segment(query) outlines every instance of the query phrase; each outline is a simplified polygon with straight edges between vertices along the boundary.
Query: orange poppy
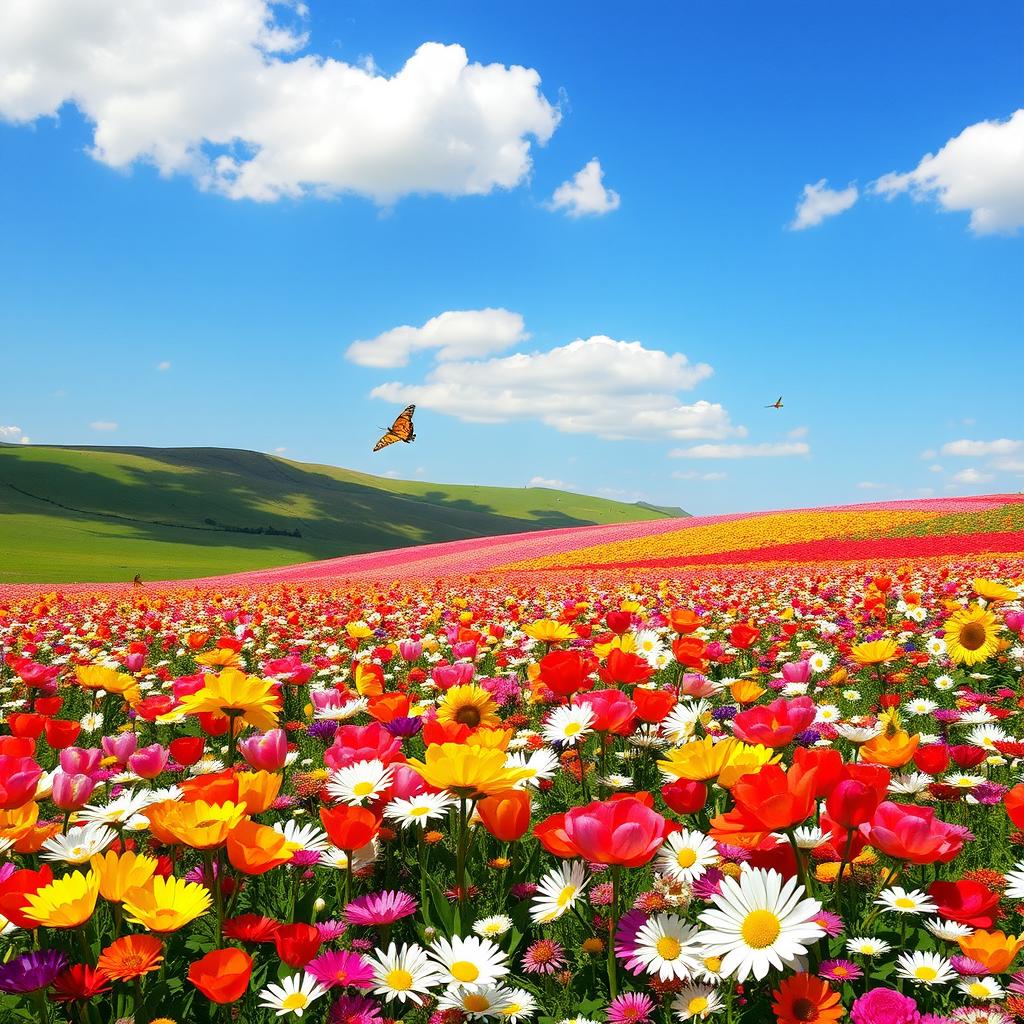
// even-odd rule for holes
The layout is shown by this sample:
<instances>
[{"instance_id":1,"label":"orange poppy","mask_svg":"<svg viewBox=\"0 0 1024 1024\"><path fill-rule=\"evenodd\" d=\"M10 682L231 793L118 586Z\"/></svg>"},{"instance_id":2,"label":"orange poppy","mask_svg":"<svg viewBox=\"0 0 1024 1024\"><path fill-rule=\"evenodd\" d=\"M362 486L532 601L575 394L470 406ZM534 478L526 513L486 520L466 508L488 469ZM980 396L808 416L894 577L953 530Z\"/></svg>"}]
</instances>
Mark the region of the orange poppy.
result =
<instances>
[{"instance_id":1,"label":"orange poppy","mask_svg":"<svg viewBox=\"0 0 1024 1024\"><path fill-rule=\"evenodd\" d=\"M798 973L785 978L772 994L775 1001L772 1006L778 1024L804 1024L812 1020L819 1024L833 1024L845 1015L845 1011L840 1002L840 994L832 989L827 983L807 973Z\"/></svg>"},{"instance_id":2,"label":"orange poppy","mask_svg":"<svg viewBox=\"0 0 1024 1024\"><path fill-rule=\"evenodd\" d=\"M287 841L283 834L270 827L244 819L227 836L227 851L230 862L235 869L249 875L263 874L274 867L290 862L294 851L299 848L299 844Z\"/></svg>"},{"instance_id":3,"label":"orange poppy","mask_svg":"<svg viewBox=\"0 0 1024 1024\"><path fill-rule=\"evenodd\" d=\"M213 1002L221 1005L236 1002L247 991L252 969L252 958L244 951L234 948L215 949L190 965L187 978L207 998Z\"/></svg>"},{"instance_id":4,"label":"orange poppy","mask_svg":"<svg viewBox=\"0 0 1024 1024\"><path fill-rule=\"evenodd\" d=\"M1024 938L1006 934L1001 931L976 930L970 935L961 937L957 940L964 955L982 964L993 974L1000 974L1005 972L1014 958L1024 945Z\"/></svg>"},{"instance_id":5,"label":"orange poppy","mask_svg":"<svg viewBox=\"0 0 1024 1024\"><path fill-rule=\"evenodd\" d=\"M158 969L163 959L163 942L151 935L127 935L111 943L101 954L96 966L113 980L131 980Z\"/></svg>"}]
</instances>

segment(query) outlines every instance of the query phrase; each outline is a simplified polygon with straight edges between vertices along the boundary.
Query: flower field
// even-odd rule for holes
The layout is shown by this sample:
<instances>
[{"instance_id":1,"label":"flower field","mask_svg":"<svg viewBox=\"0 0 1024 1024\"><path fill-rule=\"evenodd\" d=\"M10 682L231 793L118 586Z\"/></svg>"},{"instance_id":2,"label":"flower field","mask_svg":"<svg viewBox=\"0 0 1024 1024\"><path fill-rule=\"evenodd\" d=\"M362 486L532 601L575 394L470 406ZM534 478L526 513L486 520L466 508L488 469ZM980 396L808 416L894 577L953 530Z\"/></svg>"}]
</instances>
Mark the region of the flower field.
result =
<instances>
[{"instance_id":1,"label":"flower field","mask_svg":"<svg viewBox=\"0 0 1024 1024\"><path fill-rule=\"evenodd\" d=\"M711 1020L727 1024L1007 1024L1024 1019L1024 693L1024 502L1007 495L602 526L406 549L203 581L123 586L11 586L0 590L0 1022L215 1024L301 1019L319 1024L454 1024L465 1021L632 1024Z\"/></svg>"}]
</instances>

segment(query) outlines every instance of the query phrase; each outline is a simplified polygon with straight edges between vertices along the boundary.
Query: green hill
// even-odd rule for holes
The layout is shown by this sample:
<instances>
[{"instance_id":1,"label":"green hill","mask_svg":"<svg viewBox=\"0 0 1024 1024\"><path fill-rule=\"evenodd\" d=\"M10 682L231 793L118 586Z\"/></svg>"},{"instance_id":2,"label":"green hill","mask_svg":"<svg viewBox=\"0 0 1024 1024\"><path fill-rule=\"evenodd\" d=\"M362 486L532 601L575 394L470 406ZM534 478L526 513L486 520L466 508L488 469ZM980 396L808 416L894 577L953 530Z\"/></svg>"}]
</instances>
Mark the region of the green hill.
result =
<instances>
[{"instance_id":1,"label":"green hill","mask_svg":"<svg viewBox=\"0 0 1024 1024\"><path fill-rule=\"evenodd\" d=\"M248 570L416 544L552 528L664 518L671 511L543 488L505 488L439 484L382 478L329 466L305 464L251 451L210 448L175 449L1 445L0 450L0 582L119 581L140 573L144 580L184 578Z\"/></svg>"}]
</instances>

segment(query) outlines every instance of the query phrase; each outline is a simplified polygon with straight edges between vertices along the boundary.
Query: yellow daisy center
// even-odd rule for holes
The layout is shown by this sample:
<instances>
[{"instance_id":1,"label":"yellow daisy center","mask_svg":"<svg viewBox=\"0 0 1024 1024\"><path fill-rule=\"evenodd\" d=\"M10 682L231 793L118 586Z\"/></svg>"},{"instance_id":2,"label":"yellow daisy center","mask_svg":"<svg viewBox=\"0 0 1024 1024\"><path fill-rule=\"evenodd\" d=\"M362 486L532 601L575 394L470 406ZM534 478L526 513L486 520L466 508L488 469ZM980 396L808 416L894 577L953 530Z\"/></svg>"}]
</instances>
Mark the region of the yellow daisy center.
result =
<instances>
[{"instance_id":1,"label":"yellow daisy center","mask_svg":"<svg viewBox=\"0 0 1024 1024\"><path fill-rule=\"evenodd\" d=\"M372 783L368 781L363 781L356 784L353 788L354 795L359 796L366 796L370 794L374 791L374 787Z\"/></svg>"},{"instance_id":2,"label":"yellow daisy center","mask_svg":"<svg viewBox=\"0 0 1024 1024\"><path fill-rule=\"evenodd\" d=\"M389 988L398 991L407 991L412 987L413 981L413 975L408 971L401 968L395 968L388 973L385 980Z\"/></svg>"},{"instance_id":3,"label":"yellow daisy center","mask_svg":"<svg viewBox=\"0 0 1024 1024\"><path fill-rule=\"evenodd\" d=\"M684 848L679 851L677 855L677 863L680 867L685 868L691 867L697 860L697 856L694 850L689 848Z\"/></svg>"},{"instance_id":4,"label":"yellow daisy center","mask_svg":"<svg viewBox=\"0 0 1024 1024\"><path fill-rule=\"evenodd\" d=\"M577 887L573 885L567 885L562 889L557 898L557 903L559 907L565 907L575 896L577 891Z\"/></svg>"},{"instance_id":5,"label":"yellow daisy center","mask_svg":"<svg viewBox=\"0 0 1024 1024\"><path fill-rule=\"evenodd\" d=\"M580 731L581 727L580 723L576 722L570 722L565 726L564 733L567 736L571 736L575 735Z\"/></svg>"},{"instance_id":6,"label":"yellow daisy center","mask_svg":"<svg viewBox=\"0 0 1024 1024\"><path fill-rule=\"evenodd\" d=\"M990 994L987 986L978 982L970 984L969 991L970 995L975 998L984 998Z\"/></svg>"},{"instance_id":7,"label":"yellow daisy center","mask_svg":"<svg viewBox=\"0 0 1024 1024\"><path fill-rule=\"evenodd\" d=\"M707 1009L708 1005L708 1001L706 997L702 996L697 996L689 1000L687 1005L688 1013L695 1014L701 1013Z\"/></svg>"},{"instance_id":8,"label":"yellow daisy center","mask_svg":"<svg viewBox=\"0 0 1024 1024\"><path fill-rule=\"evenodd\" d=\"M281 1003L281 1008L292 1010L305 1008L308 1003L308 998L303 992L295 992L288 995Z\"/></svg>"},{"instance_id":9,"label":"yellow daisy center","mask_svg":"<svg viewBox=\"0 0 1024 1024\"><path fill-rule=\"evenodd\" d=\"M721 958L717 957L708 957L704 959L703 963L706 969L713 974L717 974L721 968Z\"/></svg>"},{"instance_id":10,"label":"yellow daisy center","mask_svg":"<svg viewBox=\"0 0 1024 1024\"><path fill-rule=\"evenodd\" d=\"M457 981L465 983L475 982L480 973L478 968L473 963L466 961L457 961L451 965L450 971L452 975Z\"/></svg>"},{"instance_id":11,"label":"yellow daisy center","mask_svg":"<svg viewBox=\"0 0 1024 1024\"><path fill-rule=\"evenodd\" d=\"M915 977L924 981L933 981L937 976L937 971L930 966L922 965L915 970Z\"/></svg>"},{"instance_id":12,"label":"yellow daisy center","mask_svg":"<svg viewBox=\"0 0 1024 1024\"><path fill-rule=\"evenodd\" d=\"M778 917L771 911L760 909L750 912L745 918L741 927L741 936L748 946L755 949L762 949L772 945L778 938L781 932L781 923Z\"/></svg>"},{"instance_id":13,"label":"yellow daisy center","mask_svg":"<svg viewBox=\"0 0 1024 1024\"><path fill-rule=\"evenodd\" d=\"M902 909L912 909L915 905L914 901L908 897L899 897L894 902L895 906Z\"/></svg>"},{"instance_id":14,"label":"yellow daisy center","mask_svg":"<svg viewBox=\"0 0 1024 1024\"><path fill-rule=\"evenodd\" d=\"M414 817L419 817L429 813L430 808L426 806L418 806L410 809L409 814Z\"/></svg>"},{"instance_id":15,"label":"yellow daisy center","mask_svg":"<svg viewBox=\"0 0 1024 1024\"><path fill-rule=\"evenodd\" d=\"M490 1002L485 996L478 994L469 994L464 997L462 1003L465 1010L469 1012L483 1012L490 1008Z\"/></svg>"},{"instance_id":16,"label":"yellow daisy center","mask_svg":"<svg viewBox=\"0 0 1024 1024\"><path fill-rule=\"evenodd\" d=\"M670 936L664 936L657 941L656 948L659 956L664 960L669 961L677 959L681 951L681 945L678 940Z\"/></svg>"}]
</instances>

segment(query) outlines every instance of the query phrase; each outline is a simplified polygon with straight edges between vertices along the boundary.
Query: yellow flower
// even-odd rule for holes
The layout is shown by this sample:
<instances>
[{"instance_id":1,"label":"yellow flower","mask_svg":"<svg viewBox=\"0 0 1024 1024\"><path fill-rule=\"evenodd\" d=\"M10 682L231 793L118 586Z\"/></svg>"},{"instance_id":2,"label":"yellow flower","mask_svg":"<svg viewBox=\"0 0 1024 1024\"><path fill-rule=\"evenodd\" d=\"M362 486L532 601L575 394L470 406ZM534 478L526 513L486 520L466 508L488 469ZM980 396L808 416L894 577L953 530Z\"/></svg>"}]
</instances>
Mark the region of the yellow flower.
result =
<instances>
[{"instance_id":1,"label":"yellow flower","mask_svg":"<svg viewBox=\"0 0 1024 1024\"><path fill-rule=\"evenodd\" d=\"M269 809L279 794L283 779L282 774L263 771L236 772L239 802L243 803L248 814L259 814Z\"/></svg>"},{"instance_id":2,"label":"yellow flower","mask_svg":"<svg viewBox=\"0 0 1024 1024\"><path fill-rule=\"evenodd\" d=\"M514 730L498 728L479 728L466 738L465 743L468 746L495 749L506 751Z\"/></svg>"},{"instance_id":3,"label":"yellow flower","mask_svg":"<svg viewBox=\"0 0 1024 1024\"><path fill-rule=\"evenodd\" d=\"M154 932L164 933L176 931L207 911L213 899L205 886L173 877L154 876L144 887L130 890L124 896L124 907L130 922L140 924Z\"/></svg>"},{"instance_id":4,"label":"yellow flower","mask_svg":"<svg viewBox=\"0 0 1024 1024\"><path fill-rule=\"evenodd\" d=\"M912 736L902 729L896 728L887 730L866 743L860 749L860 757L862 761L896 768L907 764L912 758L920 743L920 735L916 734Z\"/></svg>"},{"instance_id":5,"label":"yellow flower","mask_svg":"<svg viewBox=\"0 0 1024 1024\"><path fill-rule=\"evenodd\" d=\"M407 765L418 773L427 783L438 788L447 789L461 797L479 797L510 790L531 773L526 769L511 769L505 767L506 753L501 749L452 743L428 745L425 754L425 761L409 760Z\"/></svg>"},{"instance_id":6,"label":"yellow flower","mask_svg":"<svg viewBox=\"0 0 1024 1024\"><path fill-rule=\"evenodd\" d=\"M776 763L781 759L781 755L762 745L748 745L732 737L727 738L715 743L710 736L687 743L679 748L668 751L666 759L660 760L657 765L667 777L706 782L716 778L723 788L729 788L743 775L767 763Z\"/></svg>"},{"instance_id":7,"label":"yellow flower","mask_svg":"<svg viewBox=\"0 0 1024 1024\"><path fill-rule=\"evenodd\" d=\"M854 659L860 666L864 667L884 664L893 660L898 656L899 646L894 640L887 638L873 641L861 643L853 646L851 652Z\"/></svg>"},{"instance_id":8,"label":"yellow flower","mask_svg":"<svg viewBox=\"0 0 1024 1024\"><path fill-rule=\"evenodd\" d=\"M92 857L90 864L99 879L100 894L109 902L121 902L128 890L144 886L154 874L158 865L156 858L129 852L125 852L119 855L112 851Z\"/></svg>"},{"instance_id":9,"label":"yellow flower","mask_svg":"<svg viewBox=\"0 0 1024 1024\"><path fill-rule=\"evenodd\" d=\"M55 928L73 928L81 925L92 916L98 898L100 882L99 878L92 870L86 874L76 871L58 879L34 893L26 895L25 915L45 926Z\"/></svg>"},{"instance_id":10,"label":"yellow flower","mask_svg":"<svg viewBox=\"0 0 1024 1024\"><path fill-rule=\"evenodd\" d=\"M108 693L119 694L129 703L133 704L140 700L141 696L136 680L132 676L118 672L113 669L98 665L76 666L75 672L77 680L83 688L95 690L101 689Z\"/></svg>"},{"instance_id":11,"label":"yellow flower","mask_svg":"<svg viewBox=\"0 0 1024 1024\"><path fill-rule=\"evenodd\" d=\"M482 687L472 684L453 686L447 690L438 705L437 720L443 724L461 724L472 728L492 726L498 724L497 704L492 695Z\"/></svg>"},{"instance_id":12,"label":"yellow flower","mask_svg":"<svg viewBox=\"0 0 1024 1024\"><path fill-rule=\"evenodd\" d=\"M1017 591L995 581L978 578L973 581L973 588L976 595L988 601L1012 601L1017 599Z\"/></svg>"},{"instance_id":13,"label":"yellow flower","mask_svg":"<svg viewBox=\"0 0 1024 1024\"><path fill-rule=\"evenodd\" d=\"M141 812L150 821L152 833L162 841L169 836L170 840L201 850L212 849L225 844L228 834L247 814L245 804L231 802L212 804L202 800L190 801L175 801L171 800L152 805Z\"/></svg>"},{"instance_id":14,"label":"yellow flower","mask_svg":"<svg viewBox=\"0 0 1024 1024\"><path fill-rule=\"evenodd\" d=\"M631 653L635 652L635 636L631 631L620 635L614 635L610 641L601 643L595 643L593 646L594 653L598 658L603 659L607 657L613 649L619 649L624 653Z\"/></svg>"},{"instance_id":15,"label":"yellow flower","mask_svg":"<svg viewBox=\"0 0 1024 1024\"><path fill-rule=\"evenodd\" d=\"M954 613L944 624L945 640L949 657L957 664L973 665L986 660L998 651L999 643L999 625L995 616L990 612L975 604Z\"/></svg>"},{"instance_id":16,"label":"yellow flower","mask_svg":"<svg viewBox=\"0 0 1024 1024\"><path fill-rule=\"evenodd\" d=\"M746 704L753 703L766 692L765 688L759 685L751 679L738 679L731 684L730 690L733 698L738 704Z\"/></svg>"},{"instance_id":17,"label":"yellow flower","mask_svg":"<svg viewBox=\"0 0 1024 1024\"><path fill-rule=\"evenodd\" d=\"M550 619L540 619L522 628L526 635L535 640L549 644L571 640L576 638L577 634L570 624L558 622Z\"/></svg>"},{"instance_id":18,"label":"yellow flower","mask_svg":"<svg viewBox=\"0 0 1024 1024\"><path fill-rule=\"evenodd\" d=\"M364 621L348 622L345 628L350 638L361 640L365 639L373 635L373 631Z\"/></svg>"},{"instance_id":19,"label":"yellow flower","mask_svg":"<svg viewBox=\"0 0 1024 1024\"><path fill-rule=\"evenodd\" d=\"M157 718L158 722L173 721L182 715L216 712L235 718L262 731L267 731L276 727L278 723L279 702L272 681L250 676L233 668L227 668L220 673L207 675L203 688L193 694L186 695L177 709Z\"/></svg>"},{"instance_id":20,"label":"yellow flower","mask_svg":"<svg viewBox=\"0 0 1024 1024\"><path fill-rule=\"evenodd\" d=\"M243 662L238 652L226 647L219 647L195 657L197 664L210 667L241 669Z\"/></svg>"}]
</instances>

